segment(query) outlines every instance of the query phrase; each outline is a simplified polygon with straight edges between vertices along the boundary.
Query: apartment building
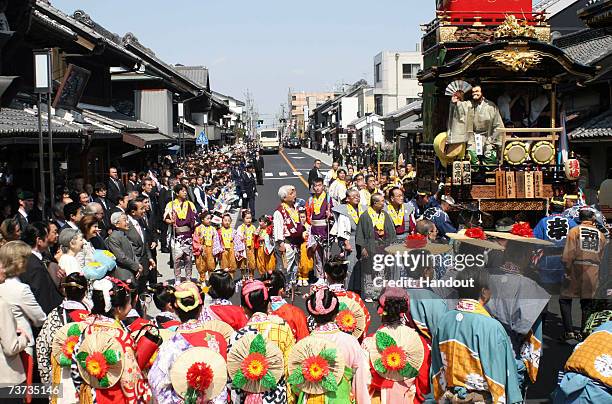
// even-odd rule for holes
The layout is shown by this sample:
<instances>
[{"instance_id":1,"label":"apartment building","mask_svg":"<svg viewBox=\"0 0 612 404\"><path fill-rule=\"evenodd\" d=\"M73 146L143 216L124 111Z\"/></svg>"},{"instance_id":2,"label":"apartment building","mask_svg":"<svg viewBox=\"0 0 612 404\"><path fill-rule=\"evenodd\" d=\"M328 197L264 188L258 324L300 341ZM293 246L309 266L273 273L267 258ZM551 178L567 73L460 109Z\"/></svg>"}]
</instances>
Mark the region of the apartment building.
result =
<instances>
[{"instance_id":1,"label":"apartment building","mask_svg":"<svg viewBox=\"0 0 612 404\"><path fill-rule=\"evenodd\" d=\"M308 121L309 114L319 105L331 99L335 98L337 94L333 92L292 92L290 91L288 96L289 114L289 126L293 128L293 132L296 133L299 138L303 138Z\"/></svg>"},{"instance_id":2,"label":"apartment building","mask_svg":"<svg viewBox=\"0 0 612 404\"><path fill-rule=\"evenodd\" d=\"M404 52L382 51L374 57L374 110L377 115L383 116L391 112L407 105L421 98L422 87L418 84L417 75L418 71L422 68L422 56L420 51L408 52Z\"/></svg>"}]
</instances>

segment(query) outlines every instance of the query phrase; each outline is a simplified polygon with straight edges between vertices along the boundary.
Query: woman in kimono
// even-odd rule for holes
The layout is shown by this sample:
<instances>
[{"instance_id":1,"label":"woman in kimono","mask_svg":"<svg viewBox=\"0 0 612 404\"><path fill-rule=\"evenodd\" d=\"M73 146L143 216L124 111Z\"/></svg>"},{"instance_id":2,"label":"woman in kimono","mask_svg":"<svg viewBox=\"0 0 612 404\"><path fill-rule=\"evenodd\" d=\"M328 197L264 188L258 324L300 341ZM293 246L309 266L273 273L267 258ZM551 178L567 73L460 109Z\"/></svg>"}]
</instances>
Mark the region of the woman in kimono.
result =
<instances>
[{"instance_id":1,"label":"woman in kimono","mask_svg":"<svg viewBox=\"0 0 612 404\"><path fill-rule=\"evenodd\" d=\"M303 236L304 241L301 243L300 250L300 255L298 267L298 281L297 286L308 286L309 273L314 268L314 254L317 245L316 240L312 237L310 232L311 226L307 222L307 215L305 209L299 211L299 217L301 222L305 229Z\"/></svg>"},{"instance_id":2,"label":"woman in kimono","mask_svg":"<svg viewBox=\"0 0 612 404\"><path fill-rule=\"evenodd\" d=\"M284 297L284 289L286 285L286 278L280 270L275 270L271 273L264 274L261 280L267 285L270 298L270 312L284 319L290 326L293 332L296 342L309 335L309 331L306 316L302 310L296 306L287 302Z\"/></svg>"},{"instance_id":3,"label":"woman in kimono","mask_svg":"<svg viewBox=\"0 0 612 404\"><path fill-rule=\"evenodd\" d=\"M286 382L287 376L287 361L290 350L296 343L290 326L280 317L273 314L268 314L270 300L267 287L262 281L246 281L242 287L241 304L249 319L247 325L238 331L231 337L228 349L245 335L254 335L261 334L265 340L274 342L283 354L284 362L284 376L278 381L275 388L259 395L260 403L267 404L293 403L293 398ZM243 403L246 397L246 393L236 389L232 394L238 398L233 401Z\"/></svg>"},{"instance_id":4,"label":"woman in kimono","mask_svg":"<svg viewBox=\"0 0 612 404\"><path fill-rule=\"evenodd\" d=\"M68 367L66 372L62 372L59 363L52 357L52 347L53 339L57 331L66 324L83 321L88 316L90 308L85 299L87 291L87 281L83 274L75 272L68 275L63 279L60 285L63 290L65 298L61 305L51 311L47 317L36 340L36 357L41 380L42 383L49 384L67 383L70 378L70 368Z\"/></svg>"},{"instance_id":5,"label":"woman in kimono","mask_svg":"<svg viewBox=\"0 0 612 404\"><path fill-rule=\"evenodd\" d=\"M220 239L219 234L211 224L212 213L205 211L200 214L201 224L196 227L193 236L193 251L196 258L195 261L196 269L198 270L200 282L206 281L211 272L217 267L216 257L223 252Z\"/></svg>"},{"instance_id":6,"label":"woman in kimono","mask_svg":"<svg viewBox=\"0 0 612 404\"><path fill-rule=\"evenodd\" d=\"M400 380L395 380L383 377L377 372L373 365L374 361L370 359L372 382L370 389L373 403L387 404L400 403L423 403L430 389L429 379L430 357L429 341L419 334L410 314L410 297L404 289L386 287L378 300L378 312L381 317L381 325L379 329L390 329L406 334L414 331L418 336L418 340L422 347L424 354L422 365L419 369L414 369L419 373ZM365 339L362 345L371 357L375 355L373 350L377 349L376 344L376 333ZM406 328L411 329L406 332Z\"/></svg>"},{"instance_id":7,"label":"woman in kimono","mask_svg":"<svg viewBox=\"0 0 612 404\"><path fill-rule=\"evenodd\" d=\"M524 402L520 389L515 358L511 343L502 324L491 317L484 306L491 297L489 288L488 272L474 269L466 269L458 273L456 280L462 285L458 289L459 300L455 310L450 310L441 317L432 341L431 360L432 387L435 399L442 403L456 402L459 400L514 403Z\"/></svg>"},{"instance_id":8,"label":"woman in kimono","mask_svg":"<svg viewBox=\"0 0 612 404\"><path fill-rule=\"evenodd\" d=\"M128 329L122 322L131 309L130 289L127 284L115 278L107 277L93 282L92 300L93 304L91 314L84 319L82 323L84 329L74 347L72 358L72 369L71 374L77 393L79 402L107 404L114 403L123 403L127 404L145 402L151 398L150 388L136 361L135 344ZM104 357L96 356L94 352L81 350L84 341L95 340L100 337L107 339L121 350L115 358L123 363L119 366L123 369L116 383L105 386L103 370L113 365Z\"/></svg>"},{"instance_id":9,"label":"woman in kimono","mask_svg":"<svg viewBox=\"0 0 612 404\"><path fill-rule=\"evenodd\" d=\"M338 381L338 389L331 395L326 392L323 396L300 393L299 403L312 404L330 400L335 403L348 403L355 402L361 404L367 404L371 402L368 390L371 380L367 356L355 337L340 330L335 322L335 318L338 313L340 304L334 292L327 288L321 288L309 296L306 302L307 310L317 324L311 335L335 342L339 348L340 352L344 359L346 365L343 378Z\"/></svg>"},{"instance_id":10,"label":"woman in kimono","mask_svg":"<svg viewBox=\"0 0 612 404\"><path fill-rule=\"evenodd\" d=\"M234 274L237 268L237 257L242 257L244 253L244 245L241 240L238 239L236 230L231 227L232 221L230 214L224 214L222 218L222 226L218 231L223 250L220 257L220 265L221 269L228 270L233 274Z\"/></svg>"},{"instance_id":11,"label":"woman in kimono","mask_svg":"<svg viewBox=\"0 0 612 404\"><path fill-rule=\"evenodd\" d=\"M255 243L257 267L260 274L268 273L274 270L276 266L276 262L274 254L274 243L272 238L273 230L273 225L270 217L264 215L259 218L259 226L256 236Z\"/></svg>"},{"instance_id":12,"label":"woman in kimono","mask_svg":"<svg viewBox=\"0 0 612 404\"><path fill-rule=\"evenodd\" d=\"M234 330L238 330L246 325L247 319L246 315L242 307L234 305L230 300L235 292L235 283L230 273L222 270L217 270L211 273L208 282L208 294L212 300L209 304L203 307L200 316L200 321L220 320L230 325Z\"/></svg>"},{"instance_id":13,"label":"woman in kimono","mask_svg":"<svg viewBox=\"0 0 612 404\"><path fill-rule=\"evenodd\" d=\"M253 218L252 213L248 209L242 211L242 217L243 223L237 228L237 236L242 239L245 248L244 253L238 263L238 266L241 270L243 279L254 279L254 272L256 267L255 248L254 237L255 239L256 227L252 224Z\"/></svg>"},{"instance_id":14,"label":"woman in kimono","mask_svg":"<svg viewBox=\"0 0 612 404\"><path fill-rule=\"evenodd\" d=\"M149 372L148 377L155 400L159 403L175 403L183 401L173 388L170 375L172 366L181 353L193 347L205 347L213 350L221 355L225 360L227 355L227 344L224 338L220 333L205 329L199 318L203 305L203 301L199 287L195 283L187 281L177 285L175 292L175 310L181 322L174 334L161 345L156 359ZM208 403L220 404L228 402L228 391L226 389Z\"/></svg>"},{"instance_id":15,"label":"woman in kimono","mask_svg":"<svg viewBox=\"0 0 612 404\"><path fill-rule=\"evenodd\" d=\"M175 329L180 323L179 317L177 316L175 308L175 289L173 286L169 285L165 283L156 284L152 289L153 294L152 299L156 307L160 311L155 316L154 320L158 328L169 329Z\"/></svg>"}]
</instances>

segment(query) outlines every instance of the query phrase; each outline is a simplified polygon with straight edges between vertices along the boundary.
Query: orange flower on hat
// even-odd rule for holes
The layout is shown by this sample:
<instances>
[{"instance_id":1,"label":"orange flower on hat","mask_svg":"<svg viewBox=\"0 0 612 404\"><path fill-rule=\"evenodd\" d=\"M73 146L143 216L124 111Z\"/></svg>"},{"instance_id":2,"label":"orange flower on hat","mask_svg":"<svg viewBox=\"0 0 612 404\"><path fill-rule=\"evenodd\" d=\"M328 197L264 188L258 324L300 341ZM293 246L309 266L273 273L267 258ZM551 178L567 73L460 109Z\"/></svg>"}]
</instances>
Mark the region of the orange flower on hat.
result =
<instances>
[{"instance_id":1,"label":"orange flower on hat","mask_svg":"<svg viewBox=\"0 0 612 404\"><path fill-rule=\"evenodd\" d=\"M261 380L265 376L267 372L269 367L268 362L264 355L257 352L253 352L248 355L244 360L241 365L241 369L245 377L250 380Z\"/></svg>"},{"instance_id":2,"label":"orange flower on hat","mask_svg":"<svg viewBox=\"0 0 612 404\"><path fill-rule=\"evenodd\" d=\"M74 351L74 348L77 343L79 339L79 336L71 336L67 338L62 347L62 352L65 356L66 358L71 359Z\"/></svg>"},{"instance_id":3,"label":"orange flower on hat","mask_svg":"<svg viewBox=\"0 0 612 404\"><path fill-rule=\"evenodd\" d=\"M207 390L210 386L213 380L214 373L211 367L207 364L203 362L194 362L189 368L186 375L188 386L197 392L203 392Z\"/></svg>"},{"instance_id":4,"label":"orange flower on hat","mask_svg":"<svg viewBox=\"0 0 612 404\"><path fill-rule=\"evenodd\" d=\"M104 378L108 370L108 364L106 359L104 355L100 352L94 352L87 356L85 363L87 372L91 375L99 379Z\"/></svg>"},{"instance_id":5,"label":"orange flower on hat","mask_svg":"<svg viewBox=\"0 0 612 404\"><path fill-rule=\"evenodd\" d=\"M321 381L325 377L330 373L329 365L327 361L319 355L315 355L310 357L305 360L302 370L303 375L306 380L310 382L317 383Z\"/></svg>"},{"instance_id":6,"label":"orange flower on hat","mask_svg":"<svg viewBox=\"0 0 612 404\"><path fill-rule=\"evenodd\" d=\"M406 354L401 348L396 345L385 348L381 354L383 366L390 371L398 371L404 368L406 364Z\"/></svg>"},{"instance_id":7,"label":"orange flower on hat","mask_svg":"<svg viewBox=\"0 0 612 404\"><path fill-rule=\"evenodd\" d=\"M352 333L355 329L357 325L357 321L354 314L350 310L347 309L340 311L336 318L336 323L340 329L344 332L348 333Z\"/></svg>"}]
</instances>

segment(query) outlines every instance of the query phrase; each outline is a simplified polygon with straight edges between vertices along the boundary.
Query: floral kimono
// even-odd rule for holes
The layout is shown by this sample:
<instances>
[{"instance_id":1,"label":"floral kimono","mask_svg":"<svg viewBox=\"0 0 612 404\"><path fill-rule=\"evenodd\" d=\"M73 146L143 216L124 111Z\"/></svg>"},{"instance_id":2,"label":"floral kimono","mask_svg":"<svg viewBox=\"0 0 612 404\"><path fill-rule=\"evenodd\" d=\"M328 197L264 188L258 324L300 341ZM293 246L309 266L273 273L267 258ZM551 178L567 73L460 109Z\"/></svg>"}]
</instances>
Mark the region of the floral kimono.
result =
<instances>
[{"instance_id":1,"label":"floral kimono","mask_svg":"<svg viewBox=\"0 0 612 404\"><path fill-rule=\"evenodd\" d=\"M147 381L137 363L135 352L135 344L128 329L119 321L104 316L91 314L84 321L85 328L74 348L74 354L72 358L72 368L71 373L80 403L118 404L122 403L127 404L147 402L151 399L151 392ZM123 369L120 379L114 386L104 389L94 388L87 384L80 374L77 363L77 358L81 344L86 335L103 333L112 335L120 345L122 349L120 359L123 363Z\"/></svg>"},{"instance_id":2,"label":"floral kimono","mask_svg":"<svg viewBox=\"0 0 612 404\"><path fill-rule=\"evenodd\" d=\"M256 230L255 226L251 225L241 224L237 230L237 237L241 239L242 244L244 245L244 252L238 261L238 267L243 271L243 277L248 272L249 277L253 279L254 277L254 271L256 267L256 259L255 242L254 242Z\"/></svg>"},{"instance_id":3,"label":"floral kimono","mask_svg":"<svg viewBox=\"0 0 612 404\"><path fill-rule=\"evenodd\" d=\"M155 398L158 403L179 403L184 402L173 389L170 375L170 371L177 357L183 352L193 347L205 347L213 350L221 355L225 360L228 352L227 344L223 336L217 332L206 330L202 327L201 322L197 320L191 320L178 326L176 333L160 346L158 355L149 372L148 378ZM220 404L228 402L228 391L225 390L213 399L208 403Z\"/></svg>"},{"instance_id":4,"label":"floral kimono","mask_svg":"<svg viewBox=\"0 0 612 404\"><path fill-rule=\"evenodd\" d=\"M209 306L208 304L202 308L199 320L201 321L220 320L230 325L234 330L238 330L245 326L247 322L247 318L242 307L233 305L231 301L224 299L214 299Z\"/></svg>"},{"instance_id":5,"label":"floral kimono","mask_svg":"<svg viewBox=\"0 0 612 404\"><path fill-rule=\"evenodd\" d=\"M295 339L289 325L281 318L275 315L269 315L262 313L255 313L251 318L246 326L236 332L230 339L228 349L245 335L252 335L261 334L265 340L274 342L283 353L285 372L284 376L277 382L276 388L261 394L261 404L278 404L293 403L293 398L286 380L288 376L287 366L289 353L295 344ZM231 396L236 397L233 402L239 403L243 403L246 395L243 391L238 391L234 390Z\"/></svg>"},{"instance_id":6,"label":"floral kimono","mask_svg":"<svg viewBox=\"0 0 612 404\"><path fill-rule=\"evenodd\" d=\"M276 262L274 254L274 243L272 239L271 232L272 227L270 226L267 230L259 229L255 240L256 258L256 265L260 275L275 270Z\"/></svg>"},{"instance_id":7,"label":"floral kimono","mask_svg":"<svg viewBox=\"0 0 612 404\"><path fill-rule=\"evenodd\" d=\"M209 226L199 225L195 230L193 234L193 251L196 258L195 263L197 269L200 275L200 281L206 281L206 275L215 270L217 264L215 258L215 257L223 252L219 234L213 226Z\"/></svg>"},{"instance_id":8,"label":"floral kimono","mask_svg":"<svg viewBox=\"0 0 612 404\"><path fill-rule=\"evenodd\" d=\"M297 403L316 404L314 403L340 404L351 403L366 404L370 403L370 397L368 389L371 381L370 369L366 352L362 349L358 341L355 337L340 330L334 321L326 324L315 327L311 335L335 342L338 347L340 352L344 359L346 365L343 377L338 383L338 388L333 396L329 395L325 395L324 401L320 401L323 397L319 395L309 395L302 392L299 396Z\"/></svg>"},{"instance_id":9,"label":"floral kimono","mask_svg":"<svg viewBox=\"0 0 612 404\"><path fill-rule=\"evenodd\" d=\"M502 324L491 317L479 301L468 299L460 299L455 310L448 311L441 319L433 336L431 356L432 360L431 369L434 398L438 401L464 400L469 399L491 402L519 403L523 401L517 373L517 367L511 343Z\"/></svg>"}]
</instances>

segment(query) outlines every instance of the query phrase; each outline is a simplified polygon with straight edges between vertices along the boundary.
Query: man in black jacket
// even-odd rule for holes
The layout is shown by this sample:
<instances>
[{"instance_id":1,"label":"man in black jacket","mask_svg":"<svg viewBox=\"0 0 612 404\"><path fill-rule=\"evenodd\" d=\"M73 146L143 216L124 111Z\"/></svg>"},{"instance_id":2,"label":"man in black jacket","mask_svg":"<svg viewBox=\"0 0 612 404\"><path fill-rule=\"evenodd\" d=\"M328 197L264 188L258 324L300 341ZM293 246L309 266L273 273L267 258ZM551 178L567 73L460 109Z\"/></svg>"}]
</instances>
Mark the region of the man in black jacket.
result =
<instances>
[{"instance_id":1,"label":"man in black jacket","mask_svg":"<svg viewBox=\"0 0 612 404\"><path fill-rule=\"evenodd\" d=\"M254 163L257 180L257 185L263 185L263 177L264 163L264 159L260 154L259 152L256 152L255 155Z\"/></svg>"},{"instance_id":2,"label":"man in black jacket","mask_svg":"<svg viewBox=\"0 0 612 404\"><path fill-rule=\"evenodd\" d=\"M26 226L22 234L22 240L32 248L32 253L28 258L26 265L26 271L18 277L22 282L29 285L32 292L43 311L48 314L62 303L63 299L54 282L43 260L42 252L48 247L47 236L47 226L39 221Z\"/></svg>"},{"instance_id":3,"label":"man in black jacket","mask_svg":"<svg viewBox=\"0 0 612 404\"><path fill-rule=\"evenodd\" d=\"M323 179L324 177L320 171L321 165L321 161L318 159L316 159L313 167L310 171L309 173L308 180L309 188L312 188L313 182L317 179Z\"/></svg>"},{"instance_id":4,"label":"man in black jacket","mask_svg":"<svg viewBox=\"0 0 612 404\"><path fill-rule=\"evenodd\" d=\"M242 199L242 208L245 209L248 207L251 213L255 218L255 199L257 195L257 191L255 173L255 166L248 164L246 172L242 173L241 179Z\"/></svg>"},{"instance_id":5,"label":"man in black jacket","mask_svg":"<svg viewBox=\"0 0 612 404\"><path fill-rule=\"evenodd\" d=\"M119 195L126 193L125 187L121 181L118 176L118 172L116 167L110 167L109 172L109 177L107 185L107 198L112 201L116 201Z\"/></svg>"}]
</instances>

